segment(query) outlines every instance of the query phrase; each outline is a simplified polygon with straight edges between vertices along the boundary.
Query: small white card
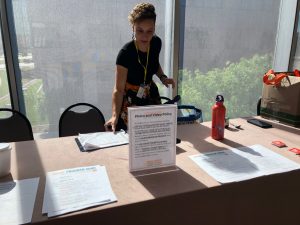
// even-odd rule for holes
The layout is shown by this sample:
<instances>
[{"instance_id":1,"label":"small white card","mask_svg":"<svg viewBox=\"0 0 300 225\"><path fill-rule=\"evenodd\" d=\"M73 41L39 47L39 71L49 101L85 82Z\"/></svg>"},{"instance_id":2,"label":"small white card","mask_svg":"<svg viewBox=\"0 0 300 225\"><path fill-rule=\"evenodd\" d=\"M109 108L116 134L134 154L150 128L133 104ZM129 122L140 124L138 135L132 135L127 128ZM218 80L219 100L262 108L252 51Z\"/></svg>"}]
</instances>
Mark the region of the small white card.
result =
<instances>
[{"instance_id":1,"label":"small white card","mask_svg":"<svg viewBox=\"0 0 300 225\"><path fill-rule=\"evenodd\" d=\"M143 98L145 90L146 89L142 86L139 87L136 97L137 96L139 98Z\"/></svg>"},{"instance_id":2,"label":"small white card","mask_svg":"<svg viewBox=\"0 0 300 225\"><path fill-rule=\"evenodd\" d=\"M176 152L176 143L177 121L177 105L155 105L157 106L133 107L129 107L128 110L129 146L129 168L131 172L171 166L175 166Z\"/></svg>"}]
</instances>

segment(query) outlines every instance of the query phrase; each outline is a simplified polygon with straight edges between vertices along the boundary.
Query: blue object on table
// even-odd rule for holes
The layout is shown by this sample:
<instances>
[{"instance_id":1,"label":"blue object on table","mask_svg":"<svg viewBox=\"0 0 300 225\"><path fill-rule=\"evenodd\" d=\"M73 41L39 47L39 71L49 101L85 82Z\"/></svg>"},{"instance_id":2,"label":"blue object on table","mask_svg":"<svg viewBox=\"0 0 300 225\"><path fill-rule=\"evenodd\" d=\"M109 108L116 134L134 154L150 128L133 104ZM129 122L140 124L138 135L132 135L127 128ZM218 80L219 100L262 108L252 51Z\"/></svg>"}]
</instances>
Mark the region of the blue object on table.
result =
<instances>
[{"instance_id":1,"label":"blue object on table","mask_svg":"<svg viewBox=\"0 0 300 225\"><path fill-rule=\"evenodd\" d=\"M202 110L195 107L196 106L188 105L178 105L178 109L177 120L179 122L192 122L198 120L203 123Z\"/></svg>"}]
</instances>

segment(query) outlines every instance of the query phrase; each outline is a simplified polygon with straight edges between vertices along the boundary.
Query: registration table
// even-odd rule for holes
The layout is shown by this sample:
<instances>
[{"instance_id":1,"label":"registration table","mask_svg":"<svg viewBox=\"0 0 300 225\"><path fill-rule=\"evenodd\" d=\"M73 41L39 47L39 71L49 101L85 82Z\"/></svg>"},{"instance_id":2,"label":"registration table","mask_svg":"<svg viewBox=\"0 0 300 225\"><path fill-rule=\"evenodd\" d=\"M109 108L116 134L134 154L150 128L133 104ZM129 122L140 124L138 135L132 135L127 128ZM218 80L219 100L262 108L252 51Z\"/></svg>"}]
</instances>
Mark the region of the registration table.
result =
<instances>
[{"instance_id":1,"label":"registration table","mask_svg":"<svg viewBox=\"0 0 300 225\"><path fill-rule=\"evenodd\" d=\"M91 152L80 152L73 137L59 138L13 143L11 175L0 179L0 183L11 179L18 180L36 177L40 178L32 219L32 224L107 224L131 224L156 224L175 225L216 224L245 225L272 224L285 225L300 224L300 170L265 176L244 181L225 184L220 184L194 163L189 157L190 155L259 144L296 162L300 163L300 157L287 149L294 147L300 148L300 129L295 128L271 122L274 128L268 129L263 129L247 123L246 118L231 119L235 125L241 125L241 129L236 129L231 126L225 130L225 139L219 142L210 138L210 122L198 124L178 125L177 137L183 141L176 147L176 170L143 176L135 176L129 172L128 163L128 146L121 146L103 149ZM112 187L119 201L109 204L95 207L52 218L42 215L42 209L45 186L45 176L47 172L52 171L92 165L105 165ZM288 148L278 148L270 143L275 140L281 140L287 144Z\"/></svg>"}]
</instances>

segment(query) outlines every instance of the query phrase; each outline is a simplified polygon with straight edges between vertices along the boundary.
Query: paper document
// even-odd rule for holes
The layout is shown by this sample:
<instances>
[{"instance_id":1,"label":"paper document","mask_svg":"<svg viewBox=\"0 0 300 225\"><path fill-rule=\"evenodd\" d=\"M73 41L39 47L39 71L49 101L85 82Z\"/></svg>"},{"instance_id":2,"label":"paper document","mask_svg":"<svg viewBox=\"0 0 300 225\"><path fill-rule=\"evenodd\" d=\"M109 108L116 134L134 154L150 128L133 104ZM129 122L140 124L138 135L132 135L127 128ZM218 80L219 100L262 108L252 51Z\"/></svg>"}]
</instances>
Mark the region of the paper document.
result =
<instances>
[{"instance_id":1,"label":"paper document","mask_svg":"<svg viewBox=\"0 0 300 225\"><path fill-rule=\"evenodd\" d=\"M128 111L130 139L129 146L129 165L130 171L138 171L171 166L175 166L176 154L176 143L177 121L177 105L167 104L165 105L138 107L129 107Z\"/></svg>"},{"instance_id":2,"label":"paper document","mask_svg":"<svg viewBox=\"0 0 300 225\"><path fill-rule=\"evenodd\" d=\"M84 134L79 134L78 139L79 142L82 148L81 150L84 151L88 151L97 149L104 148L121 145L128 144L128 134L124 131L119 131L114 133L112 132L100 132Z\"/></svg>"},{"instance_id":3,"label":"paper document","mask_svg":"<svg viewBox=\"0 0 300 225\"><path fill-rule=\"evenodd\" d=\"M253 146L230 149L230 150L217 151L194 155L190 157L194 162L211 176L219 182L224 183L240 181L249 179L260 176L272 174L285 172L297 169L300 169L300 164L292 161L260 145L253 145Z\"/></svg>"},{"instance_id":4,"label":"paper document","mask_svg":"<svg viewBox=\"0 0 300 225\"><path fill-rule=\"evenodd\" d=\"M11 225L29 223L31 222L34 206L37 191L39 180L39 178L31 178L33 179L28 179L12 181L3 183L0 183L0 224Z\"/></svg>"},{"instance_id":5,"label":"paper document","mask_svg":"<svg viewBox=\"0 0 300 225\"><path fill-rule=\"evenodd\" d=\"M105 204L116 201L118 200L113 192L104 166L95 165L97 166L81 167L57 171L48 172L46 176L46 183L43 206L42 212L43 214L47 213L49 218L51 217L78 210L93 206Z\"/></svg>"}]
</instances>

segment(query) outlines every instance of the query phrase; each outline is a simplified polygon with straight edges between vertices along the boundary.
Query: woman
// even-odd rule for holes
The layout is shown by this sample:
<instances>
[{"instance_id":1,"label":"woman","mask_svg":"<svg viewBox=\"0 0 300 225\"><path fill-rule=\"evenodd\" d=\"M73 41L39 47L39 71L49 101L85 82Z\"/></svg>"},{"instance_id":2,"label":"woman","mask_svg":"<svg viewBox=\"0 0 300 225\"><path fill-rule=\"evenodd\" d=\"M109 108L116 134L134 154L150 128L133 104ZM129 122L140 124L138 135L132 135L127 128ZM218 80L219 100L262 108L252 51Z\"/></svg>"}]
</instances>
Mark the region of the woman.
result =
<instances>
[{"instance_id":1,"label":"woman","mask_svg":"<svg viewBox=\"0 0 300 225\"><path fill-rule=\"evenodd\" d=\"M127 107L134 106L138 106L156 104L161 104L159 97L158 89L152 79L153 75L156 74L162 83L168 88L170 84L174 88L175 84L174 80L167 77L164 73L159 62L159 55L161 48L161 39L155 35L155 29L156 15L154 5L147 3L140 3L135 6L128 17L133 30L133 40L124 45L122 49L119 52L116 62L116 73L115 84L112 96L112 116L106 124L106 127L111 127L111 131L115 131L121 129L127 130Z\"/></svg>"}]
</instances>

